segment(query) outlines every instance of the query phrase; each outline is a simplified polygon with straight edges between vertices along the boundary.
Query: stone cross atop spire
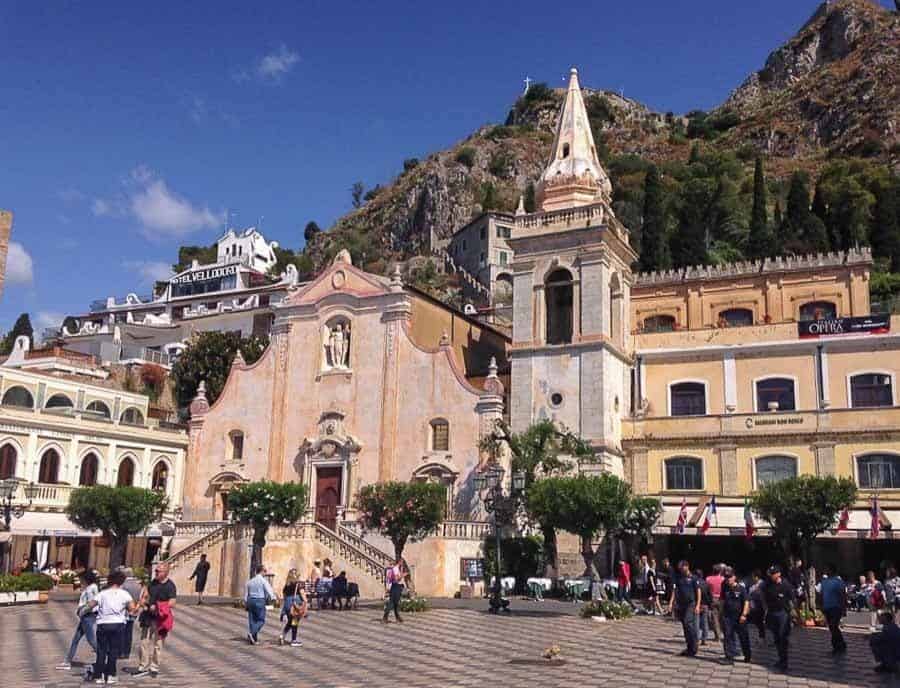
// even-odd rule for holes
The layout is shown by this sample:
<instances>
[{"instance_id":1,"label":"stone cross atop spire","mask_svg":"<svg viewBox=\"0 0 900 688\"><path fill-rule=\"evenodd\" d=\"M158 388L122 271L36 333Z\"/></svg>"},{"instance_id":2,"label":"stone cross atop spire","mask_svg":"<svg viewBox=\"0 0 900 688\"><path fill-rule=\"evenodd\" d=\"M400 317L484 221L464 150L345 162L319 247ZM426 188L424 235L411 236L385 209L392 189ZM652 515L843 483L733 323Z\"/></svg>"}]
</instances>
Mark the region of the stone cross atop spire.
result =
<instances>
[{"instance_id":1,"label":"stone cross atop spire","mask_svg":"<svg viewBox=\"0 0 900 688\"><path fill-rule=\"evenodd\" d=\"M538 183L537 194L541 210L549 211L601 202L610 203L612 190L609 178L599 162L589 120L583 99L576 69L572 67L568 87L559 121L550 159Z\"/></svg>"}]
</instances>

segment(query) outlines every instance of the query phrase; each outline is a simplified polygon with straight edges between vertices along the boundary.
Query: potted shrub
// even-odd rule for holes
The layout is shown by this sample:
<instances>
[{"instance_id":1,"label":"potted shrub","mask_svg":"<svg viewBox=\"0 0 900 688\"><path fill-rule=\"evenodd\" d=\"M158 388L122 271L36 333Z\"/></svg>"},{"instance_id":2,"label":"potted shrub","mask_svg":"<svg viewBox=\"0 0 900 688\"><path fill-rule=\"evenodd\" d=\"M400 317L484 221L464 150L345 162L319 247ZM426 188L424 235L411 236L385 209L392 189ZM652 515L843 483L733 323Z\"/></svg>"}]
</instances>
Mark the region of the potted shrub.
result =
<instances>
[{"instance_id":1,"label":"potted shrub","mask_svg":"<svg viewBox=\"0 0 900 688\"><path fill-rule=\"evenodd\" d=\"M53 587L54 583L51 577L45 574L25 573L15 577L16 597L16 602L35 602L46 603L49 598L49 592Z\"/></svg>"},{"instance_id":2,"label":"potted shrub","mask_svg":"<svg viewBox=\"0 0 900 688\"><path fill-rule=\"evenodd\" d=\"M71 571L66 571L61 573L56 588L62 592L73 592L78 587L79 581L77 574Z\"/></svg>"}]
</instances>

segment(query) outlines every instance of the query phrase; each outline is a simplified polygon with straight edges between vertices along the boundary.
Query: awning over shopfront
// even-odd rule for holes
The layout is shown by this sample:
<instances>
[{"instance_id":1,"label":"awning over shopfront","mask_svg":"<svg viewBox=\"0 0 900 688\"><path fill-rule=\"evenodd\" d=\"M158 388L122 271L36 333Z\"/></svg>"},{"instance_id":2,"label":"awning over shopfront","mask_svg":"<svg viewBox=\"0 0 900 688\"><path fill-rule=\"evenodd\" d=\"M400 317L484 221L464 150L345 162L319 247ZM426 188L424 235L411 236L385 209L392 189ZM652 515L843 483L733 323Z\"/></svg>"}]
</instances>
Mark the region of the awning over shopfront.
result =
<instances>
[{"instance_id":1,"label":"awning over shopfront","mask_svg":"<svg viewBox=\"0 0 900 688\"><path fill-rule=\"evenodd\" d=\"M711 516L711 525L705 536L745 536L744 506L725 506L719 505L715 516ZM825 533L821 537L852 538L867 537L871 524L871 515L867 509L855 509L851 511L847 529L839 533L833 530ZM661 520L654 529L655 534L679 535L675 530L681 504L665 504ZM768 524L754 514L755 536L771 536ZM700 515L698 523L694 526L685 527L684 535L700 535L699 527L703 520L703 515ZM900 511L885 510L884 515L895 525L900 523ZM882 530L879 539L900 539L900 532L896 536L892 530ZM689 501L686 514L690 518L696 509L697 503Z\"/></svg>"},{"instance_id":2,"label":"awning over shopfront","mask_svg":"<svg viewBox=\"0 0 900 688\"><path fill-rule=\"evenodd\" d=\"M91 531L82 529L70 521L64 513L48 512L27 512L22 518L13 520L11 526L12 536L47 536L70 537L97 537L101 535L100 531Z\"/></svg>"}]
</instances>

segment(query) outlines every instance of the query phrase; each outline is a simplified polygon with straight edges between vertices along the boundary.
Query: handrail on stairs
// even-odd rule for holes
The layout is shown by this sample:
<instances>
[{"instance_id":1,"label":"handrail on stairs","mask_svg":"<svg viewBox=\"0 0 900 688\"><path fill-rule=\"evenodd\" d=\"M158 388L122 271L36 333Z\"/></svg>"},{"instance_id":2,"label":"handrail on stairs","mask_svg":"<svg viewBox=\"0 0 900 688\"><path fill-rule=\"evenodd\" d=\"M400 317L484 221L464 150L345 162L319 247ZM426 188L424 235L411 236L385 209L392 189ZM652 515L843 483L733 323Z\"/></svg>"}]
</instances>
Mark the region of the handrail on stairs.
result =
<instances>
[{"instance_id":1,"label":"handrail on stairs","mask_svg":"<svg viewBox=\"0 0 900 688\"><path fill-rule=\"evenodd\" d=\"M190 543L178 551L170 555L165 561L172 568L177 567L180 559L186 559L198 549L202 549L216 543L218 537L227 537L226 533L227 523L223 523L202 537Z\"/></svg>"}]
</instances>

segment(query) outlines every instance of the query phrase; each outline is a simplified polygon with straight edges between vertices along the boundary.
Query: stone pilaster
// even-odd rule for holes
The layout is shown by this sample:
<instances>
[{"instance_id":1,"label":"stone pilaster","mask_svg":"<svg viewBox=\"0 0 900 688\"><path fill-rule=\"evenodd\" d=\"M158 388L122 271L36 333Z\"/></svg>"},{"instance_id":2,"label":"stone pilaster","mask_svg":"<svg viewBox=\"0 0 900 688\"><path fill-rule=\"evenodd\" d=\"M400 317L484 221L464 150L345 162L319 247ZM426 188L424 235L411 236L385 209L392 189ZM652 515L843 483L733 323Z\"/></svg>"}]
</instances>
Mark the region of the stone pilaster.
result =
<instances>
[{"instance_id":1,"label":"stone pilaster","mask_svg":"<svg viewBox=\"0 0 900 688\"><path fill-rule=\"evenodd\" d=\"M532 422L534 398L533 363L531 356L513 356L511 363L511 374L510 419L512 432L523 432Z\"/></svg>"},{"instance_id":2,"label":"stone pilaster","mask_svg":"<svg viewBox=\"0 0 900 688\"><path fill-rule=\"evenodd\" d=\"M529 342L535 338L534 313L535 308L534 303L536 296L534 288L534 266L533 262L521 263L516 262L513 280L513 337L514 343Z\"/></svg>"},{"instance_id":3,"label":"stone pilaster","mask_svg":"<svg viewBox=\"0 0 900 688\"><path fill-rule=\"evenodd\" d=\"M835 457L835 444L832 442L816 442L813 446L815 452L816 470L817 476L832 476L836 474Z\"/></svg>"},{"instance_id":4,"label":"stone pilaster","mask_svg":"<svg viewBox=\"0 0 900 688\"><path fill-rule=\"evenodd\" d=\"M284 478L285 434L284 430L287 400L288 396L288 379L289 362L291 350L290 343L290 336L292 327L290 322L276 323L272 330L272 344L276 356L272 398L271 423L272 433L269 445L269 453L267 463L267 477L277 482L282 482ZM232 375L235 371L236 366L232 365Z\"/></svg>"},{"instance_id":5,"label":"stone pilaster","mask_svg":"<svg viewBox=\"0 0 900 688\"><path fill-rule=\"evenodd\" d=\"M647 447L633 447L627 455L626 479L630 481L633 490L635 494L647 494L649 490L649 481L648 452Z\"/></svg>"},{"instance_id":6,"label":"stone pilaster","mask_svg":"<svg viewBox=\"0 0 900 688\"><path fill-rule=\"evenodd\" d=\"M596 440L602 443L605 438L604 425L604 415L607 410L604 407L604 394L609 383L605 376L603 361L604 353L603 349L582 351L579 356L580 362L579 427L581 437L586 440Z\"/></svg>"},{"instance_id":7,"label":"stone pilaster","mask_svg":"<svg viewBox=\"0 0 900 688\"><path fill-rule=\"evenodd\" d=\"M740 494L739 489L738 470L736 445L718 445L716 449L718 456L721 490L722 494L728 496L735 496Z\"/></svg>"},{"instance_id":8,"label":"stone pilaster","mask_svg":"<svg viewBox=\"0 0 900 688\"><path fill-rule=\"evenodd\" d=\"M384 482L392 479L394 475L395 459L399 418L399 387L401 383L400 375L398 350L400 343L402 321L409 319L409 306L404 302L401 306L388 308L384 313L385 333L383 371L383 391L381 415L381 426L379 452L379 481ZM442 347L446 345L442 337Z\"/></svg>"}]
</instances>

